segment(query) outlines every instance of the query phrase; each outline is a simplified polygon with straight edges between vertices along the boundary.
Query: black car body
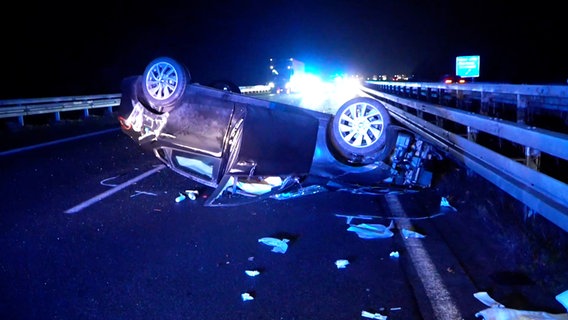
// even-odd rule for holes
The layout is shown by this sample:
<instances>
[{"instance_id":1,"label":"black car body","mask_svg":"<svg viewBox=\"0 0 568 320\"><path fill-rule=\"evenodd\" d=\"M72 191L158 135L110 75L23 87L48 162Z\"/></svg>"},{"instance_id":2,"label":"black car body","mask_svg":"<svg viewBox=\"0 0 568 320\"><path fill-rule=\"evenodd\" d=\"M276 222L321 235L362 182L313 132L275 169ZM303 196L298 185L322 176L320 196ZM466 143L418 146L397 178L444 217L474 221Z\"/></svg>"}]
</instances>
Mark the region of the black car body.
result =
<instances>
[{"instance_id":1,"label":"black car body","mask_svg":"<svg viewBox=\"0 0 568 320\"><path fill-rule=\"evenodd\" d=\"M441 156L429 145L410 132L392 123L389 114L380 102L369 97L357 97L346 102L334 115L244 95L237 92L190 83L190 74L183 65L169 57L160 57L149 63L143 75L125 78L123 82L119 119L123 131L142 147L149 150L172 170L192 180L212 188L212 192L205 202L206 206L234 205L305 189L309 186L319 185L329 189L353 188L410 189L429 187L433 177L428 165Z\"/></svg>"}]
</instances>

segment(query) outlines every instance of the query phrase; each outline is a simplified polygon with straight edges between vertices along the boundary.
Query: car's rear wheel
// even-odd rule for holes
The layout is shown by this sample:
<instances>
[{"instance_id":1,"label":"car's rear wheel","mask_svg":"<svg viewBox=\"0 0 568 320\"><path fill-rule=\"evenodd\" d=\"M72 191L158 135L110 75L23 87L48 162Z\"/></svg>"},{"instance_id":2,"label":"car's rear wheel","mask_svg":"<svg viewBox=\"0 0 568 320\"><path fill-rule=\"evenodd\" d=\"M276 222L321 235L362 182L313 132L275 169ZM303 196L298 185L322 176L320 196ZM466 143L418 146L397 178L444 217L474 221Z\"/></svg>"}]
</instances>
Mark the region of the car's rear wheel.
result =
<instances>
[{"instance_id":1,"label":"car's rear wheel","mask_svg":"<svg viewBox=\"0 0 568 320\"><path fill-rule=\"evenodd\" d=\"M382 150L387 140L387 129L390 124L390 116L382 103L375 99L364 97L359 97L350 100L343 104L338 110L332 120L329 134L332 146L342 159L351 164L364 164L373 160L373 156Z\"/></svg>"},{"instance_id":2,"label":"car's rear wheel","mask_svg":"<svg viewBox=\"0 0 568 320\"><path fill-rule=\"evenodd\" d=\"M183 65L171 58L167 57L159 57L150 62L144 71L142 89L144 97L152 110L161 113L168 112L172 110L179 99L183 96L185 89L191 78L189 72Z\"/></svg>"}]
</instances>

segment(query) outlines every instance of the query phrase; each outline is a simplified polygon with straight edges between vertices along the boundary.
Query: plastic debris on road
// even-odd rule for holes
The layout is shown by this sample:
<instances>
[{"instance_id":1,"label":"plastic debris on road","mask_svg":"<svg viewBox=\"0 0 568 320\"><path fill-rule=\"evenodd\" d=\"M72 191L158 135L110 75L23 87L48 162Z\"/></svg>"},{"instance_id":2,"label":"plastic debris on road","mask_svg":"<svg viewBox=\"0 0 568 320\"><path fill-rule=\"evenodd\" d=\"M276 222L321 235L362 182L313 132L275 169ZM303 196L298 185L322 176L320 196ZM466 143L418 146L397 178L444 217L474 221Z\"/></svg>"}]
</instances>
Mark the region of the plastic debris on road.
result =
<instances>
[{"instance_id":1,"label":"plastic debris on road","mask_svg":"<svg viewBox=\"0 0 568 320\"><path fill-rule=\"evenodd\" d=\"M537 311L532 311L512 309L506 307L492 298L485 292L474 293L474 297L484 304L490 307L476 313L475 315L478 319L480 317L485 320L516 320L520 319L541 320L568 320L568 313L556 314L552 314L547 312ZM568 310L567 306L563 304L566 309Z\"/></svg>"},{"instance_id":2,"label":"plastic debris on road","mask_svg":"<svg viewBox=\"0 0 568 320\"><path fill-rule=\"evenodd\" d=\"M568 313L568 290L565 291L557 295L555 298L558 302L562 304L567 311Z\"/></svg>"},{"instance_id":3,"label":"plastic debris on road","mask_svg":"<svg viewBox=\"0 0 568 320\"><path fill-rule=\"evenodd\" d=\"M254 300L254 297L249 293L246 292L241 294L241 297L243 301L247 301Z\"/></svg>"},{"instance_id":4,"label":"plastic debris on road","mask_svg":"<svg viewBox=\"0 0 568 320\"><path fill-rule=\"evenodd\" d=\"M425 238L425 236L417 232L410 230L406 229L402 229L401 232L403 236L405 239L412 238Z\"/></svg>"},{"instance_id":5,"label":"plastic debris on road","mask_svg":"<svg viewBox=\"0 0 568 320\"><path fill-rule=\"evenodd\" d=\"M394 251L392 252L388 255L392 258L399 258L400 256L399 252L398 251Z\"/></svg>"},{"instance_id":6,"label":"plastic debris on road","mask_svg":"<svg viewBox=\"0 0 568 320\"><path fill-rule=\"evenodd\" d=\"M175 202L178 203L188 198L192 200L196 200L197 194L198 196L198 191L196 190L186 190L182 193L180 192L178 196L175 198Z\"/></svg>"},{"instance_id":7,"label":"plastic debris on road","mask_svg":"<svg viewBox=\"0 0 568 320\"><path fill-rule=\"evenodd\" d=\"M273 247L272 252L280 253L284 253L287 251L289 239L282 239L282 240L270 237L265 237L258 239L259 240L257 241L266 245L271 246Z\"/></svg>"},{"instance_id":8,"label":"plastic debris on road","mask_svg":"<svg viewBox=\"0 0 568 320\"><path fill-rule=\"evenodd\" d=\"M520 310L505 308L488 308L475 314L476 317L481 317L485 320L517 320L521 319L540 320L568 320L568 313L560 314L553 314L545 312L537 311L530 311Z\"/></svg>"},{"instance_id":9,"label":"plastic debris on road","mask_svg":"<svg viewBox=\"0 0 568 320\"><path fill-rule=\"evenodd\" d=\"M186 196L184 194L180 193L179 194L175 199L175 202L178 203L186 199Z\"/></svg>"},{"instance_id":10,"label":"plastic debris on road","mask_svg":"<svg viewBox=\"0 0 568 320\"><path fill-rule=\"evenodd\" d=\"M311 195L322 192L327 191L328 191L325 187L318 185L312 185L307 187L298 189L299 190L291 192L276 194L270 197L277 200L284 200L292 198L294 198L307 195Z\"/></svg>"},{"instance_id":11,"label":"plastic debris on road","mask_svg":"<svg viewBox=\"0 0 568 320\"><path fill-rule=\"evenodd\" d=\"M487 292L476 292L478 293L474 293L474 297L487 306L491 307L504 308L505 306L496 301L492 298L491 298Z\"/></svg>"},{"instance_id":12,"label":"plastic debris on road","mask_svg":"<svg viewBox=\"0 0 568 320\"><path fill-rule=\"evenodd\" d=\"M382 315L379 313L373 313L366 311L362 311L361 314L361 316L367 318L372 319L387 320L387 316Z\"/></svg>"},{"instance_id":13,"label":"plastic debris on road","mask_svg":"<svg viewBox=\"0 0 568 320\"><path fill-rule=\"evenodd\" d=\"M197 190L185 190L185 193L189 199L194 200L196 200L196 198L199 193Z\"/></svg>"},{"instance_id":14,"label":"plastic debris on road","mask_svg":"<svg viewBox=\"0 0 568 320\"><path fill-rule=\"evenodd\" d=\"M349 265L349 261L345 259L338 259L340 260L336 260L335 264L338 269L342 269L346 268L347 265Z\"/></svg>"},{"instance_id":15,"label":"plastic debris on road","mask_svg":"<svg viewBox=\"0 0 568 320\"><path fill-rule=\"evenodd\" d=\"M457 211L457 209L450 205L449 200L448 202L447 198L443 197L441 199L440 207L446 207L452 209L453 211Z\"/></svg>"},{"instance_id":16,"label":"plastic debris on road","mask_svg":"<svg viewBox=\"0 0 568 320\"><path fill-rule=\"evenodd\" d=\"M256 270L246 270L245 272L248 276L253 277L254 277L260 274L260 272Z\"/></svg>"},{"instance_id":17,"label":"plastic debris on road","mask_svg":"<svg viewBox=\"0 0 568 320\"><path fill-rule=\"evenodd\" d=\"M366 223L355 225L350 225L347 231L355 232L360 238L365 239L388 238L394 235L391 229L395 228L392 219L388 227L381 224L364 224Z\"/></svg>"}]
</instances>

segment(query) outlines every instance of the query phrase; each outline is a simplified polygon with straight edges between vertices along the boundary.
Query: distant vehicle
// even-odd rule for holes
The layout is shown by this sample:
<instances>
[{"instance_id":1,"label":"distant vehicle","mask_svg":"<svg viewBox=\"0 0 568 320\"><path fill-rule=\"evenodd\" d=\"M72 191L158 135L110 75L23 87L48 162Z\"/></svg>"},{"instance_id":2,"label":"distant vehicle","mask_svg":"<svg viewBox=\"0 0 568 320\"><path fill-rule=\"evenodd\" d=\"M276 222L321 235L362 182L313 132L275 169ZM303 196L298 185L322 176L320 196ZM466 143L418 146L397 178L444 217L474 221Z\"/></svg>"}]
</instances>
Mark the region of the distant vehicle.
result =
<instances>
[{"instance_id":1,"label":"distant vehicle","mask_svg":"<svg viewBox=\"0 0 568 320\"><path fill-rule=\"evenodd\" d=\"M290 192L304 192L314 185L333 190L348 188L366 188L372 192L415 190L431 187L434 163L442 158L434 148L412 132L396 124L380 101L369 97L357 97L344 102L335 115L253 97L235 92L224 81L215 86L205 86L191 82L189 71L177 61L168 57L159 57L150 62L141 75L124 78L118 116L122 131L143 148L151 152L174 172L213 189L205 202L204 206L233 206L271 197L282 197Z\"/></svg>"},{"instance_id":2,"label":"distant vehicle","mask_svg":"<svg viewBox=\"0 0 568 320\"><path fill-rule=\"evenodd\" d=\"M463 84L467 82L466 79L456 75L444 75L442 78L442 82L446 84Z\"/></svg>"},{"instance_id":3,"label":"distant vehicle","mask_svg":"<svg viewBox=\"0 0 568 320\"><path fill-rule=\"evenodd\" d=\"M270 58L269 63L269 84L273 93L290 93L295 90L292 85L291 81L293 76L297 76L301 75L305 73L305 65L302 61L292 58L284 59L280 59Z\"/></svg>"}]
</instances>

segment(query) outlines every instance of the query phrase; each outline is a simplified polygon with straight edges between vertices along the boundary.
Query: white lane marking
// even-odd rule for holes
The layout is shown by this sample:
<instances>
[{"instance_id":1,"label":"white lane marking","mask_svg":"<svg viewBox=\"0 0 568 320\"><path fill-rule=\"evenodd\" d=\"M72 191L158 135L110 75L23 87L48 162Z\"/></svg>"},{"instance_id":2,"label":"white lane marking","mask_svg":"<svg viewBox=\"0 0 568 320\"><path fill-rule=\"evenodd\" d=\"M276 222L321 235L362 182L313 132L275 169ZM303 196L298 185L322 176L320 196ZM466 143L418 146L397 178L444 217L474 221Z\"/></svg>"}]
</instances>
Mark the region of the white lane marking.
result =
<instances>
[{"instance_id":1,"label":"white lane marking","mask_svg":"<svg viewBox=\"0 0 568 320\"><path fill-rule=\"evenodd\" d=\"M106 182L115 179L120 176L115 176L113 177L107 178L102 180L100 183L102 185L110 187L115 187L118 185L109 183ZM142 194L146 195L157 196L157 194L155 193L148 192L135 190L133 195L129 196L132 197L134 197Z\"/></svg>"},{"instance_id":2,"label":"white lane marking","mask_svg":"<svg viewBox=\"0 0 568 320\"><path fill-rule=\"evenodd\" d=\"M96 196L69 209L64 212L66 213L76 213L85 208L123 189L133 184L138 181L143 179L165 168L164 164L158 166L153 169L146 172L111 189Z\"/></svg>"},{"instance_id":3,"label":"white lane marking","mask_svg":"<svg viewBox=\"0 0 568 320\"><path fill-rule=\"evenodd\" d=\"M57 144L75 140L86 138L102 134L106 134L106 133L120 130L120 128L114 128L105 130L94 132L68 138L65 138L39 144L25 147L18 148L1 152L0 151L0 156L8 155L39 148Z\"/></svg>"},{"instance_id":4,"label":"white lane marking","mask_svg":"<svg viewBox=\"0 0 568 320\"><path fill-rule=\"evenodd\" d=\"M435 319L444 320L450 320L463 319L450 294L444 285L439 274L436 269L428 253L422 244L423 239L415 238L403 238L403 242L408 253L412 261L422 283L428 297L433 310ZM386 199L389 207L393 214L400 217L408 218L401 205L396 195L386 195ZM409 219L401 219L397 221L397 226L399 230L405 229L413 229Z\"/></svg>"}]
</instances>

